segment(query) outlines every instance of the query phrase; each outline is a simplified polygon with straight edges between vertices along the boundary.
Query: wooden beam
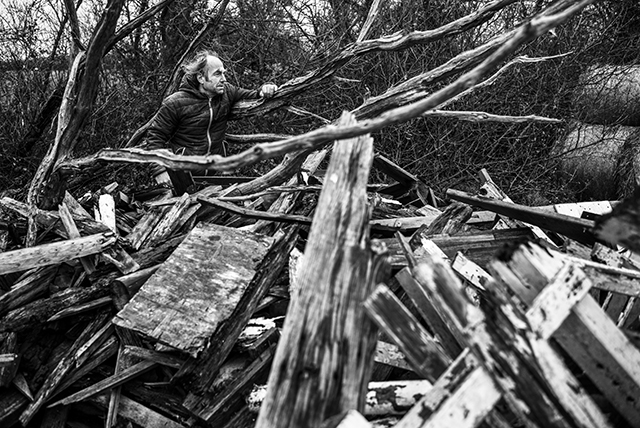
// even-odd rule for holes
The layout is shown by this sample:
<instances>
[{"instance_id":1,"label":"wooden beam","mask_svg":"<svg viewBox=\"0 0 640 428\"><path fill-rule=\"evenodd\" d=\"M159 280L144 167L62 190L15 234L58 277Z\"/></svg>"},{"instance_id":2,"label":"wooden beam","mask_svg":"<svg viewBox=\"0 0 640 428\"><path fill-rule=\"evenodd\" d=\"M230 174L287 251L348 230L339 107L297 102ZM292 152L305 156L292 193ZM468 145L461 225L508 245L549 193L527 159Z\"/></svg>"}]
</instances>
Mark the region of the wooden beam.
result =
<instances>
[{"instance_id":1,"label":"wooden beam","mask_svg":"<svg viewBox=\"0 0 640 428\"><path fill-rule=\"evenodd\" d=\"M368 208L366 204L366 185L373 157L373 141L368 135L334 144L326 181L320 195L301 266L297 276L299 290L291 301L284 330L277 349L269 379L270 388L259 414L256 428L279 427L316 426L326 419L345 410L363 408L368 375L373 365L373 356L376 342L375 325L367 319L362 303L380 277L386 274L382 249L371 249L368 239ZM341 119L342 126L356 123L352 116L346 112Z\"/></svg>"},{"instance_id":2,"label":"wooden beam","mask_svg":"<svg viewBox=\"0 0 640 428\"><path fill-rule=\"evenodd\" d=\"M640 378L640 352L599 306L590 295L586 295L573 307L565 320L552 335L589 377L616 409L633 425L640 421ZM566 261L560 256L540 248L533 244L519 246L505 261L495 261L490 266L493 275L512 290L528 306L533 304L539 292L561 272Z\"/></svg>"},{"instance_id":3,"label":"wooden beam","mask_svg":"<svg viewBox=\"0 0 640 428\"><path fill-rule=\"evenodd\" d=\"M45 244L33 247L9 251L0 253L0 275L15 272L61 263L73 260L77 258L100 253L116 243L116 236L111 232L106 232L88 236L64 241Z\"/></svg>"},{"instance_id":4,"label":"wooden beam","mask_svg":"<svg viewBox=\"0 0 640 428\"><path fill-rule=\"evenodd\" d=\"M402 350L413 370L426 379L433 382L444 372L452 360L420 323L388 288L381 283L367 299L364 304L368 314L385 334Z\"/></svg>"},{"instance_id":5,"label":"wooden beam","mask_svg":"<svg viewBox=\"0 0 640 428\"><path fill-rule=\"evenodd\" d=\"M548 211L535 207L530 207L513 203L501 201L475 196L465 192L449 189L447 192L447 196L453 199L515 219L538 226L543 229L549 230L568 237L589 246L593 245L598 239L592 232L595 222L591 220L581 219Z\"/></svg>"}]
</instances>

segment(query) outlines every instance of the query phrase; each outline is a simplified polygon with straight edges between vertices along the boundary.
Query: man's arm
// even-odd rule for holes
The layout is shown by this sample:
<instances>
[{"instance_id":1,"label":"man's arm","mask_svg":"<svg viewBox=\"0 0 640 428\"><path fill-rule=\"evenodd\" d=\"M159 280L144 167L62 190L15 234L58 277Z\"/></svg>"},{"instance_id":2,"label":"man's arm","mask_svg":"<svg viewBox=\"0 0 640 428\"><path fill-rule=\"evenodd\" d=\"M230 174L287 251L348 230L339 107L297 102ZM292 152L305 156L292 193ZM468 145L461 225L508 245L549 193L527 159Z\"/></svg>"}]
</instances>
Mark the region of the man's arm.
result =
<instances>
[{"instance_id":1,"label":"man's arm","mask_svg":"<svg viewBox=\"0 0 640 428\"><path fill-rule=\"evenodd\" d=\"M178 117L176 109L171 100L165 99L155 116L147 133L147 137L143 148L150 150L168 149L168 143L177 128L178 122ZM172 182L165 168L159 165L151 165L151 173L157 183L172 187Z\"/></svg>"},{"instance_id":2,"label":"man's arm","mask_svg":"<svg viewBox=\"0 0 640 428\"><path fill-rule=\"evenodd\" d=\"M277 85L270 83L266 83L261 86L259 90L252 90L238 87L230 85L233 89L233 93L231 99L233 103L237 102L237 101L249 99L268 98L272 97L278 89Z\"/></svg>"},{"instance_id":3,"label":"man's arm","mask_svg":"<svg viewBox=\"0 0 640 428\"><path fill-rule=\"evenodd\" d=\"M175 107L170 99L165 99L155 116L149 129L147 132L146 144L145 148L150 149L157 149L168 148L168 143L178 126L178 115Z\"/></svg>"}]
</instances>

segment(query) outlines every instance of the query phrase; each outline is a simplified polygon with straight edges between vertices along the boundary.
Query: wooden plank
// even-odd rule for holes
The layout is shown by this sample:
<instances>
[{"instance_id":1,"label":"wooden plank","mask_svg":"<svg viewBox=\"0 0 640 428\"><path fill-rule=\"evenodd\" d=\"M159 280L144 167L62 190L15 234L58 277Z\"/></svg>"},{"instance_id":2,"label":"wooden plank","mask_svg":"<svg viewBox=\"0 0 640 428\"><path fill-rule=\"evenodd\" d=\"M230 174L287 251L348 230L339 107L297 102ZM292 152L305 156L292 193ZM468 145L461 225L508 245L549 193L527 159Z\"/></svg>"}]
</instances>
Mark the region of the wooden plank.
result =
<instances>
[{"instance_id":1,"label":"wooden plank","mask_svg":"<svg viewBox=\"0 0 640 428\"><path fill-rule=\"evenodd\" d=\"M389 289L381 283L367 299L364 304L368 314L385 334L402 350L413 370L433 383L446 369L452 360L441 348L434 339L419 322Z\"/></svg>"},{"instance_id":2,"label":"wooden plank","mask_svg":"<svg viewBox=\"0 0 640 428\"><path fill-rule=\"evenodd\" d=\"M406 381L398 380L375 382L368 382L365 406L362 414L368 417L399 415L403 415L412 409L422 397L430 394L433 387L430 381L420 379ZM254 387L247 399L250 411L257 412L262 404L267 393L268 385L259 385Z\"/></svg>"},{"instance_id":3,"label":"wooden plank","mask_svg":"<svg viewBox=\"0 0 640 428\"><path fill-rule=\"evenodd\" d=\"M396 274L395 278L414 304L420 314L432 331L446 353L451 358L455 358L463 349L460 345L461 333L455 330L445 322L421 287L416 282L411 273L409 268L405 268Z\"/></svg>"},{"instance_id":4,"label":"wooden plank","mask_svg":"<svg viewBox=\"0 0 640 428\"><path fill-rule=\"evenodd\" d=\"M49 407L54 407L60 405L67 405L86 399L120 385L140 375L157 367L157 363L149 361L143 361L125 369L118 373L94 384L63 399L57 401L49 405Z\"/></svg>"},{"instance_id":5,"label":"wooden plank","mask_svg":"<svg viewBox=\"0 0 640 428\"><path fill-rule=\"evenodd\" d=\"M373 352L377 340L375 326L366 316L362 303L369 294L375 284L388 274L382 248L370 245L368 238L368 207L366 201L366 185L373 157L373 139L366 135L335 143L325 182L315 213L298 278L300 292L294 295L289 307L283 333L278 345L273 364L277 369L270 372L269 385L274 385L267 393L256 423L256 428L279 427L317 426L326 419L348 409L362 409L364 405L366 381L373 364ZM350 113L344 113L339 125L354 124L355 120Z\"/></svg>"},{"instance_id":6,"label":"wooden plank","mask_svg":"<svg viewBox=\"0 0 640 428\"><path fill-rule=\"evenodd\" d=\"M203 351L212 335L221 323L230 316L255 273L255 269L267 252L272 242L271 238L211 224L201 223L193 229L183 242L114 319L115 325L132 330L196 357Z\"/></svg>"},{"instance_id":7,"label":"wooden plank","mask_svg":"<svg viewBox=\"0 0 640 428\"><path fill-rule=\"evenodd\" d=\"M511 297L503 287L488 287L485 298L488 302L480 311L466 297L462 286L447 264L434 258L417 265L413 272L414 276L419 283L424 285L445 313L450 313L450 321L465 327L465 339L476 356L501 389L507 402L525 424L532 423L544 426L589 426L594 427L610 426L606 419L558 357L545 340L538 338L534 332L529 330L525 315L513 302Z\"/></svg>"},{"instance_id":8,"label":"wooden plank","mask_svg":"<svg viewBox=\"0 0 640 428\"><path fill-rule=\"evenodd\" d=\"M33 270L22 275L7 293L0 295L0 316L11 310L25 305L29 303L47 292L49 287L50 282L58 271L58 266L45 266L47 267L33 269Z\"/></svg>"},{"instance_id":9,"label":"wooden plank","mask_svg":"<svg viewBox=\"0 0 640 428\"><path fill-rule=\"evenodd\" d=\"M462 252L457 252L452 262L452 268L462 277L480 291L486 291L485 287L492 279L489 273L487 272L475 263L467 258Z\"/></svg>"},{"instance_id":10,"label":"wooden plank","mask_svg":"<svg viewBox=\"0 0 640 428\"><path fill-rule=\"evenodd\" d=\"M112 303L112 298L107 296L87 302L86 302L66 308L58 312L50 317L46 322L50 322L64 318L76 315L90 311Z\"/></svg>"},{"instance_id":11,"label":"wooden plank","mask_svg":"<svg viewBox=\"0 0 640 428\"><path fill-rule=\"evenodd\" d=\"M111 230L115 233L117 233L116 221L115 208L115 201L112 195L108 194L101 194L98 199L98 204L95 215L96 220L104 224Z\"/></svg>"},{"instance_id":12,"label":"wooden plank","mask_svg":"<svg viewBox=\"0 0 640 428\"><path fill-rule=\"evenodd\" d=\"M154 227L148 237L147 241L149 246L154 246L159 243L168 238L184 224L195 212L200 206L194 206L195 210L188 211L194 205L188 193L184 193L178 202L177 201ZM185 214L189 211L189 215Z\"/></svg>"},{"instance_id":13,"label":"wooden plank","mask_svg":"<svg viewBox=\"0 0 640 428\"><path fill-rule=\"evenodd\" d=\"M0 275L15 272L71 261L77 258L99 253L116 243L116 236L111 232L107 232L64 241L45 244L34 247L19 249L0 253Z\"/></svg>"},{"instance_id":14,"label":"wooden plank","mask_svg":"<svg viewBox=\"0 0 640 428\"><path fill-rule=\"evenodd\" d=\"M376 353L373 360L377 363L388 365L390 366L407 370L412 370L411 367L407 361L405 356L397 345L378 340L376 347Z\"/></svg>"},{"instance_id":15,"label":"wooden plank","mask_svg":"<svg viewBox=\"0 0 640 428\"><path fill-rule=\"evenodd\" d=\"M496 184L489 175L487 170L483 168L479 173L482 184L480 188L480 194L487 197L507 202L513 202L509 196L500 188ZM529 227L537 238L542 239L555 248L555 244L538 226L511 220L510 218L500 217L500 222L506 222L509 227L515 227L520 226Z\"/></svg>"},{"instance_id":16,"label":"wooden plank","mask_svg":"<svg viewBox=\"0 0 640 428\"><path fill-rule=\"evenodd\" d=\"M6 333L0 334L0 355L10 355L15 356L2 364L0 361L0 387L6 387L11 384L17 372L20 358L18 354L19 350L18 346L17 335L14 331Z\"/></svg>"},{"instance_id":17,"label":"wooden plank","mask_svg":"<svg viewBox=\"0 0 640 428\"><path fill-rule=\"evenodd\" d=\"M256 383L265 381L273 360L274 348L268 348L236 377L233 381L222 390L217 393L210 396L208 401L203 400L199 397L188 395L185 401L185 407L189 408L192 412L212 426L218 426L230 417L230 415L241 408L244 404L245 396ZM192 404L191 400L196 400Z\"/></svg>"},{"instance_id":18,"label":"wooden plank","mask_svg":"<svg viewBox=\"0 0 640 428\"><path fill-rule=\"evenodd\" d=\"M59 207L58 213L63 224L68 234L69 238L75 239L81 236L71 214L66 204L62 203ZM95 263L92 257L81 257L80 261L86 273L89 274L93 273L95 270Z\"/></svg>"},{"instance_id":19,"label":"wooden plank","mask_svg":"<svg viewBox=\"0 0 640 428\"><path fill-rule=\"evenodd\" d=\"M142 427L165 428L185 428L186 426L167 417L125 396L121 396L120 400L120 404L118 408L118 418ZM108 406L108 397L105 393L92 398L90 401L94 402L103 407Z\"/></svg>"},{"instance_id":20,"label":"wooden plank","mask_svg":"<svg viewBox=\"0 0 640 428\"><path fill-rule=\"evenodd\" d=\"M463 235L456 235L452 236L440 235L431 236L430 240L434 242L449 258L453 259L458 251L462 251L466 257L473 261L483 268L488 262L493 259L497 252L503 248L505 244L533 239L533 235L530 229L526 228L515 229L495 230L467 233ZM386 238L381 240L388 249L390 263L394 268L399 269L407 266L406 259L396 238Z\"/></svg>"},{"instance_id":21,"label":"wooden plank","mask_svg":"<svg viewBox=\"0 0 640 428\"><path fill-rule=\"evenodd\" d=\"M72 346L58 363L53 370L47 377L43 385L37 393L34 400L20 416L20 421L24 426L31 420L53 394L67 374L72 371L76 363L79 359L84 358L94 349L86 346L88 340L89 340L104 327L107 317L103 316L95 318L90 324L88 324L80 336L75 341Z\"/></svg>"},{"instance_id":22,"label":"wooden plank","mask_svg":"<svg viewBox=\"0 0 640 428\"><path fill-rule=\"evenodd\" d=\"M171 379L186 386L189 391L196 394L201 394L208 391L219 369L231 352L238 338L254 313L259 303L279 277L282 270L287 263L291 250L296 246L299 229L296 225L285 229L277 235L277 239L271 247L266 255L260 262L257 268L256 274L252 279L230 317L221 324L209 341L216 346L209 346L198 359L190 358Z\"/></svg>"},{"instance_id":23,"label":"wooden plank","mask_svg":"<svg viewBox=\"0 0 640 428\"><path fill-rule=\"evenodd\" d=\"M473 428L478 426L492 410L502 395L501 391L497 388L491 376L484 369L478 368L473 371L469 375L465 381L431 416L426 423L422 424L421 427L428 428L452 427L461 428Z\"/></svg>"},{"instance_id":24,"label":"wooden plank","mask_svg":"<svg viewBox=\"0 0 640 428\"><path fill-rule=\"evenodd\" d=\"M599 240L592 231L595 225L595 221L582 219L551 212L535 207L530 207L518 204L478 197L468 193L451 189L447 189L447 196L453 199L494 212L518 220L535 225L543 229L549 230L568 237L586 245L592 245ZM604 243L609 243L601 239Z\"/></svg>"},{"instance_id":25,"label":"wooden plank","mask_svg":"<svg viewBox=\"0 0 640 428\"><path fill-rule=\"evenodd\" d=\"M640 352L597 304L590 295L586 295L572 309L569 315L553 336L558 342L589 377L616 409L633 425L640 421L640 402L637 398L640 394ZM564 259L537 247L532 244L520 247L511 254L511 260L491 263L490 270L494 271L494 277L498 278L519 296L526 305L530 305L535 297L535 293L523 293L523 283L535 290L540 290L557 275L564 265ZM503 273L507 271L517 272L508 277Z\"/></svg>"}]
</instances>

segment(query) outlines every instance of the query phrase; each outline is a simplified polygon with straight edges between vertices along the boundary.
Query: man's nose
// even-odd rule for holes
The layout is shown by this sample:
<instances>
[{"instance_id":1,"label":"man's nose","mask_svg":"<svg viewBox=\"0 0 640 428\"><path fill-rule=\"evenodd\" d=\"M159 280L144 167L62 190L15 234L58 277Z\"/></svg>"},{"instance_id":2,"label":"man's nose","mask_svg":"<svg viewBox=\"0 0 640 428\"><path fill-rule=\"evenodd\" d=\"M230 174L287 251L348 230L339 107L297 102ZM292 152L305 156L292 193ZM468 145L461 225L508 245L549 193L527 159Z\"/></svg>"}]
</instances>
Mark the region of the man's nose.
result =
<instances>
[{"instance_id":1,"label":"man's nose","mask_svg":"<svg viewBox=\"0 0 640 428\"><path fill-rule=\"evenodd\" d=\"M221 77L221 79L219 79L223 82L226 82L226 78L225 74L222 74Z\"/></svg>"}]
</instances>

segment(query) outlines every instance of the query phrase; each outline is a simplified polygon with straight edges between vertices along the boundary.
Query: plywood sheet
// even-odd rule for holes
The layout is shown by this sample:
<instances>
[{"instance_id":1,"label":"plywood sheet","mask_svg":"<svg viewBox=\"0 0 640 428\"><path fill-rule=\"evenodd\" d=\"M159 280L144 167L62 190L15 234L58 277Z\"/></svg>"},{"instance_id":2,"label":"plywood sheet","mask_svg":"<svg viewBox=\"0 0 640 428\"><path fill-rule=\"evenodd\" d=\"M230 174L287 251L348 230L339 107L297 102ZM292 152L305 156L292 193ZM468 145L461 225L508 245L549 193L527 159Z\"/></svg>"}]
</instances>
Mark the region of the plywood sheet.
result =
<instances>
[{"instance_id":1,"label":"plywood sheet","mask_svg":"<svg viewBox=\"0 0 640 428\"><path fill-rule=\"evenodd\" d=\"M136 331L160 342L196 357L220 324L231 315L255 273L255 269L267 252L272 242L272 238L232 228L208 224L200 224L194 228L185 240L122 310L115 316L114 323L118 326Z\"/></svg>"}]
</instances>

